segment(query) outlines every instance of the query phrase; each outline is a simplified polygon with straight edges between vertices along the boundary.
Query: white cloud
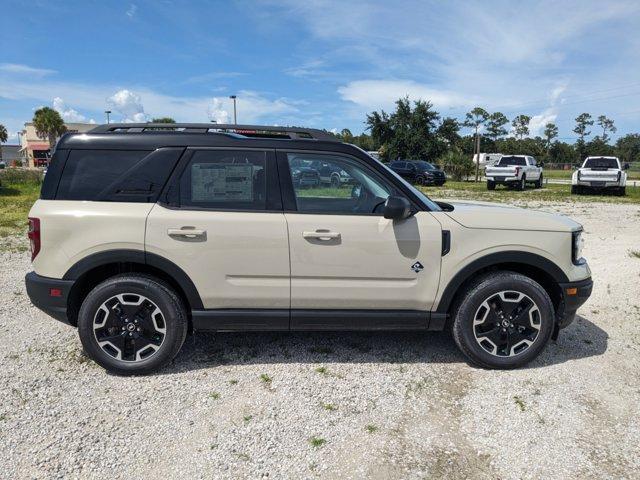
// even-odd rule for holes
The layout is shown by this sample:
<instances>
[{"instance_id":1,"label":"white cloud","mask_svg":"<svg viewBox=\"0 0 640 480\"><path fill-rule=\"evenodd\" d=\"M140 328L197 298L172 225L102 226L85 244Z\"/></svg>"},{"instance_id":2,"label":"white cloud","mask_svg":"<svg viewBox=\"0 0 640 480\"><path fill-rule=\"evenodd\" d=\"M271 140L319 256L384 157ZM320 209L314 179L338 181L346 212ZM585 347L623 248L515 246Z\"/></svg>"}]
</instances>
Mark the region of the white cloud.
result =
<instances>
[{"instance_id":1,"label":"white cloud","mask_svg":"<svg viewBox=\"0 0 640 480\"><path fill-rule=\"evenodd\" d=\"M126 12L126 14L129 18L133 18L136 15L138 8L136 4L131 4L129 8Z\"/></svg>"},{"instance_id":2,"label":"white cloud","mask_svg":"<svg viewBox=\"0 0 640 480\"><path fill-rule=\"evenodd\" d=\"M2 63L0 66L0 72L9 73L7 74L26 75L38 77L41 77L52 74L57 72L55 70L40 68L31 67L27 65L21 64L6 63Z\"/></svg>"},{"instance_id":3,"label":"white cloud","mask_svg":"<svg viewBox=\"0 0 640 480\"><path fill-rule=\"evenodd\" d=\"M148 115L145 114L140 96L127 89L123 89L118 91L107 99L108 105L114 110L122 115L124 122L142 123L148 121Z\"/></svg>"},{"instance_id":4,"label":"white cloud","mask_svg":"<svg viewBox=\"0 0 640 480\"><path fill-rule=\"evenodd\" d=\"M317 59L304 62L303 64L285 69L284 72L289 75L296 77L302 77L315 76L325 72L321 69L326 65L326 61Z\"/></svg>"},{"instance_id":5,"label":"white cloud","mask_svg":"<svg viewBox=\"0 0 640 480\"><path fill-rule=\"evenodd\" d=\"M63 99L59 97L55 97L53 100L53 107L61 116L65 122L72 122L81 123L86 121L86 117L75 110L71 108L68 108Z\"/></svg>"},{"instance_id":6,"label":"white cloud","mask_svg":"<svg viewBox=\"0 0 640 480\"><path fill-rule=\"evenodd\" d=\"M343 99L368 109L391 108L397 99L408 95L411 100L423 100L428 101L441 108L457 107L472 105L471 101L454 92L438 89L412 81L400 80L357 80L338 88L338 92Z\"/></svg>"},{"instance_id":7,"label":"white cloud","mask_svg":"<svg viewBox=\"0 0 640 480\"><path fill-rule=\"evenodd\" d=\"M229 123L229 113L223 107L223 102L218 98L213 98L211 105L207 108L207 113L210 120L215 121L215 123L224 124Z\"/></svg>"}]
</instances>

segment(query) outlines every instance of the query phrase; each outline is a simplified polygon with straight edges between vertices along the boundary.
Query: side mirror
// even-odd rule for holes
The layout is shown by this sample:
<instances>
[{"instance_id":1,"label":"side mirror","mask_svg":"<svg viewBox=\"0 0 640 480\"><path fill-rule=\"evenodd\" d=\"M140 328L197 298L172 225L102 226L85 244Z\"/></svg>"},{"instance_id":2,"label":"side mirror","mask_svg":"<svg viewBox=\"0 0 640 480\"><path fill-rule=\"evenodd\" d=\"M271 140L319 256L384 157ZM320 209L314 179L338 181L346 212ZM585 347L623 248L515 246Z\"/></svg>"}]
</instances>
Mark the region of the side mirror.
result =
<instances>
[{"instance_id":1,"label":"side mirror","mask_svg":"<svg viewBox=\"0 0 640 480\"><path fill-rule=\"evenodd\" d=\"M628 170L630 167L629 163L625 163L623 167L624 170Z\"/></svg>"},{"instance_id":2,"label":"side mirror","mask_svg":"<svg viewBox=\"0 0 640 480\"><path fill-rule=\"evenodd\" d=\"M388 219L397 220L402 220L408 218L411 214L411 206L409 202L406 198L398 196L389 196L385 202L383 212L384 218Z\"/></svg>"}]
</instances>

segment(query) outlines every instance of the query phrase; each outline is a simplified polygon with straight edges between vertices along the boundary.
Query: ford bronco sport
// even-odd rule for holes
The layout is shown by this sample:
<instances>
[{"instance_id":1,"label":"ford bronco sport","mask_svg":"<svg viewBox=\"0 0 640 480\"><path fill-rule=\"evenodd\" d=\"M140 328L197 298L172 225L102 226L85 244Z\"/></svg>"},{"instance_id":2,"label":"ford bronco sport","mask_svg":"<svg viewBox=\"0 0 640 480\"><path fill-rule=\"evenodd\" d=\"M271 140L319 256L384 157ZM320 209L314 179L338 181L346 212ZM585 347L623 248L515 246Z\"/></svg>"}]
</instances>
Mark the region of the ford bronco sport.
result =
<instances>
[{"instance_id":1,"label":"ford bronco sport","mask_svg":"<svg viewBox=\"0 0 640 480\"><path fill-rule=\"evenodd\" d=\"M85 352L102 367L121 374L150 373L176 357L189 331L451 330L456 343L472 363L485 368L515 368L537 357L550 339L573 320L577 309L591 294L590 270L581 254L581 226L567 217L497 205L467 202L436 203L357 147L339 142L328 133L310 129L202 124L114 124L100 126L85 134L66 134L59 140L39 198L28 214L33 271L26 276L27 291L33 304L53 317L77 328ZM348 185L293 182L292 166L319 161L350 177Z\"/></svg>"}]
</instances>

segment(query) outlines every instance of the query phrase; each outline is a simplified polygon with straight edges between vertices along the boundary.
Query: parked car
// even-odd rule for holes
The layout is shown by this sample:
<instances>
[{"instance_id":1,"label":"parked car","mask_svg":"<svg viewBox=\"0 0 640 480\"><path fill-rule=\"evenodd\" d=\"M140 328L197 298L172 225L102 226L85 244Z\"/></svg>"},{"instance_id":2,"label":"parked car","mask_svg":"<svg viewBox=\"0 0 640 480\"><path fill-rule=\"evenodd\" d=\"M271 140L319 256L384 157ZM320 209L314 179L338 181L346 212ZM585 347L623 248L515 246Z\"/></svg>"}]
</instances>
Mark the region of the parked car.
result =
<instances>
[{"instance_id":1,"label":"parked car","mask_svg":"<svg viewBox=\"0 0 640 480\"><path fill-rule=\"evenodd\" d=\"M622 165L620 161L617 157L591 156L585 159L582 166L573 173L571 191L574 194L580 194L590 191L611 191L623 197L626 193L626 185L628 164Z\"/></svg>"},{"instance_id":2,"label":"parked car","mask_svg":"<svg viewBox=\"0 0 640 480\"><path fill-rule=\"evenodd\" d=\"M519 190L525 190L527 182L532 182L535 188L542 188L543 184L543 167L539 165L534 157L523 155L503 155L495 166L488 166L485 171L485 175L487 180L487 190L493 190L499 184L515 188Z\"/></svg>"},{"instance_id":3,"label":"parked car","mask_svg":"<svg viewBox=\"0 0 640 480\"><path fill-rule=\"evenodd\" d=\"M163 132L163 124L104 124L85 134L66 133L59 141L37 200L28 215L33 272L26 274L26 289L33 304L56 319L76 327L85 352L99 365L118 374L144 374L168 364L179 352L189 332L210 331L413 330L452 330L454 340L471 363L488 368L516 368L537 357L551 338L574 319L577 309L592 293L591 271L581 253L581 225L564 216L515 208L468 202L437 203L357 147L339 142L328 132L300 128L217 125L215 133L209 124L178 124ZM330 162L346 172L354 183L350 195L328 195L321 189L295 189L293 176L300 162Z\"/></svg>"},{"instance_id":4,"label":"parked car","mask_svg":"<svg viewBox=\"0 0 640 480\"><path fill-rule=\"evenodd\" d=\"M442 186L446 181L446 176L444 172L432 164L426 161L404 160L399 160L390 163L389 167L394 171L407 180L420 185L431 185Z\"/></svg>"},{"instance_id":5,"label":"parked car","mask_svg":"<svg viewBox=\"0 0 640 480\"><path fill-rule=\"evenodd\" d=\"M315 169L318 173L321 184L330 186L334 188L338 188L343 185L352 183L352 179L348 173L342 168L340 164L332 162L330 158L325 160L317 160L309 163L310 168Z\"/></svg>"},{"instance_id":6,"label":"parked car","mask_svg":"<svg viewBox=\"0 0 640 480\"><path fill-rule=\"evenodd\" d=\"M294 187L316 187L320 185L320 176L317 170L309 166L310 162L305 162L301 160L293 160L290 165L291 169L292 180Z\"/></svg>"}]
</instances>

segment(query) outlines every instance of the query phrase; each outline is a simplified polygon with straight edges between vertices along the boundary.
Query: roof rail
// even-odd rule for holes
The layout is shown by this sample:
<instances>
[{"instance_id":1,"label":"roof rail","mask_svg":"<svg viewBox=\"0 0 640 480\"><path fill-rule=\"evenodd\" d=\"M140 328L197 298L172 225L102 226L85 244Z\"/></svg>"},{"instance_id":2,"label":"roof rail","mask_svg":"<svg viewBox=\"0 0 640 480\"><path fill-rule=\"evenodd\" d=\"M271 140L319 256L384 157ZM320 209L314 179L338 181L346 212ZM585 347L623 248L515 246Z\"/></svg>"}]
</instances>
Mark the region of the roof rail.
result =
<instances>
[{"instance_id":1,"label":"roof rail","mask_svg":"<svg viewBox=\"0 0 640 480\"><path fill-rule=\"evenodd\" d=\"M239 135L252 138L278 138L301 139L310 139L339 142L340 140L330 133L322 130L296 127L285 127L254 125L221 124L209 123L113 123L100 125L86 133L102 134L109 133L139 133L164 131L182 133L225 133Z\"/></svg>"}]
</instances>

